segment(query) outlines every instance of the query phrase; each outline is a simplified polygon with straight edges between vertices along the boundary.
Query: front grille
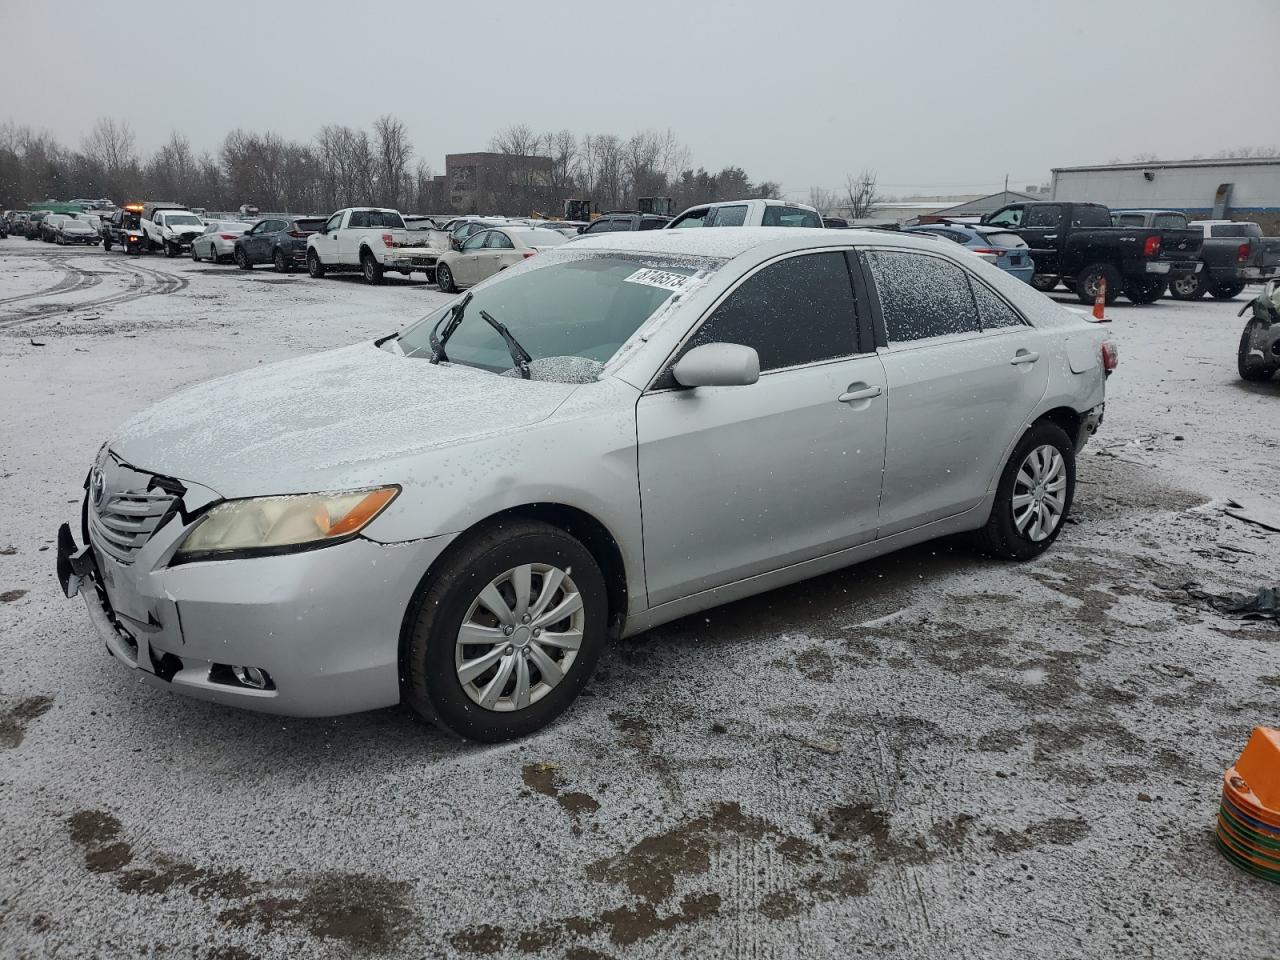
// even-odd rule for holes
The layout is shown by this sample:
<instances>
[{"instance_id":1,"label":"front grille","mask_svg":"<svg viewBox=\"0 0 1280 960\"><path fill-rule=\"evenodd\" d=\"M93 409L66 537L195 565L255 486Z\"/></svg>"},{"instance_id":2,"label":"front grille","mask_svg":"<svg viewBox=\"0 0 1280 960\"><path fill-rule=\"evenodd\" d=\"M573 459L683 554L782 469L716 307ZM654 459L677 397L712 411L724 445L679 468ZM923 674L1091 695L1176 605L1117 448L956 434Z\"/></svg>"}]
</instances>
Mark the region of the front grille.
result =
<instances>
[{"instance_id":1,"label":"front grille","mask_svg":"<svg viewBox=\"0 0 1280 960\"><path fill-rule=\"evenodd\" d=\"M90 529L99 547L121 563L132 563L137 552L147 542L168 513L176 498L174 494L158 489L141 491L107 491L96 506L91 501L88 513Z\"/></svg>"}]
</instances>

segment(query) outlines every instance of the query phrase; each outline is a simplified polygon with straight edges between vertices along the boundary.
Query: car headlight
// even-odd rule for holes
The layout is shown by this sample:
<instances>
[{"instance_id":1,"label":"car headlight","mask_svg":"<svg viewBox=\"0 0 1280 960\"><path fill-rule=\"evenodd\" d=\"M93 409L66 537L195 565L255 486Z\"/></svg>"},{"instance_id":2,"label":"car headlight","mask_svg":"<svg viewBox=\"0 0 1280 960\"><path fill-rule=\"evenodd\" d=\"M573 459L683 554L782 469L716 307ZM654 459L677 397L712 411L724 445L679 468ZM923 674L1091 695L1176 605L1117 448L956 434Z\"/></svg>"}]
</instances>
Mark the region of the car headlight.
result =
<instances>
[{"instance_id":1,"label":"car headlight","mask_svg":"<svg viewBox=\"0 0 1280 960\"><path fill-rule=\"evenodd\" d=\"M349 539L375 518L400 492L397 486L342 492L275 496L226 501L210 509L186 536L174 556L174 562L283 553L323 546Z\"/></svg>"}]
</instances>

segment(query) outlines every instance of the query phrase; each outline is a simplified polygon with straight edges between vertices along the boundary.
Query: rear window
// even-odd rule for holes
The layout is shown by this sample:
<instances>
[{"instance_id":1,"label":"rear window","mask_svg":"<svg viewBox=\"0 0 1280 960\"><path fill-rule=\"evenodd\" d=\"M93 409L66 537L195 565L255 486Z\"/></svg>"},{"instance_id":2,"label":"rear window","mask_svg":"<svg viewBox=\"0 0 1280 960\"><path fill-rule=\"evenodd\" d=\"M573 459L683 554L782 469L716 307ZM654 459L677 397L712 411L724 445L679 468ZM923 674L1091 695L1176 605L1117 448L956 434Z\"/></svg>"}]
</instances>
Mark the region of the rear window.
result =
<instances>
[{"instance_id":1,"label":"rear window","mask_svg":"<svg viewBox=\"0 0 1280 960\"><path fill-rule=\"evenodd\" d=\"M1234 223L1211 226L1210 237L1228 237L1237 238L1262 237L1260 225L1252 223Z\"/></svg>"},{"instance_id":2,"label":"rear window","mask_svg":"<svg viewBox=\"0 0 1280 960\"><path fill-rule=\"evenodd\" d=\"M404 229L404 223L400 215L396 211L377 210L353 211L350 220L350 228L381 228Z\"/></svg>"},{"instance_id":3,"label":"rear window","mask_svg":"<svg viewBox=\"0 0 1280 960\"><path fill-rule=\"evenodd\" d=\"M1007 232L984 233L983 238L990 246L1006 248L1012 247L1021 248L1027 247L1026 243L1021 237L1016 234Z\"/></svg>"},{"instance_id":4,"label":"rear window","mask_svg":"<svg viewBox=\"0 0 1280 960\"><path fill-rule=\"evenodd\" d=\"M300 231L313 232L318 232L322 227L325 222L323 218L309 218L305 219L299 219L295 221L296 229Z\"/></svg>"},{"instance_id":5,"label":"rear window","mask_svg":"<svg viewBox=\"0 0 1280 960\"><path fill-rule=\"evenodd\" d=\"M817 212L798 207L767 205L762 218L762 225L769 226L822 228L823 224Z\"/></svg>"},{"instance_id":6,"label":"rear window","mask_svg":"<svg viewBox=\"0 0 1280 960\"><path fill-rule=\"evenodd\" d=\"M1159 229L1178 229L1187 227L1188 223L1187 219L1184 214L1174 213L1162 213L1154 216L1152 226Z\"/></svg>"}]
</instances>

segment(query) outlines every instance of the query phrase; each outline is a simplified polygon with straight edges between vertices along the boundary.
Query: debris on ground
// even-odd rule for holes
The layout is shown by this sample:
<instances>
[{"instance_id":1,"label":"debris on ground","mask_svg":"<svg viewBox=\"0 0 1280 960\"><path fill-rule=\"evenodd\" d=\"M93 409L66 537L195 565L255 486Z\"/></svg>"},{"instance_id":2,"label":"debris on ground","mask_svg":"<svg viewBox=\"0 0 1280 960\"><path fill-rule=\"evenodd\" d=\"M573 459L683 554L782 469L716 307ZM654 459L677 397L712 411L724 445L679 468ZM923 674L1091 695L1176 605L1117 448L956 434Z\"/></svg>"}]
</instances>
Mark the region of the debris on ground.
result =
<instances>
[{"instance_id":1,"label":"debris on ground","mask_svg":"<svg viewBox=\"0 0 1280 960\"><path fill-rule=\"evenodd\" d=\"M1184 584L1182 588L1192 597L1208 604L1218 611L1243 619L1261 620L1265 619L1280 620L1280 585L1260 588L1254 595L1236 593L1216 594L1200 589L1198 584L1192 581Z\"/></svg>"},{"instance_id":2,"label":"debris on ground","mask_svg":"<svg viewBox=\"0 0 1280 960\"><path fill-rule=\"evenodd\" d=\"M1280 504L1261 497L1251 497L1243 500L1234 498L1226 500L1226 513L1231 516L1276 532L1280 532Z\"/></svg>"}]
</instances>

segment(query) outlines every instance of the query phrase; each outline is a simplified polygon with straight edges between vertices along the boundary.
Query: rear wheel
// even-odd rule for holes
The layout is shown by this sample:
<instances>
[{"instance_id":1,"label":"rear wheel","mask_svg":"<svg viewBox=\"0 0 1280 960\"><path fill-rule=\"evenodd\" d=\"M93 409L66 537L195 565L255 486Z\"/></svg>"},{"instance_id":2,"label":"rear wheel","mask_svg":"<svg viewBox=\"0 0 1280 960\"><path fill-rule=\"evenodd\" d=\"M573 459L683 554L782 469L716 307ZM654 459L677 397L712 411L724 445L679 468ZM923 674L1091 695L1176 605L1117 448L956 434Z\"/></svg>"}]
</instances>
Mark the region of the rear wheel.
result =
<instances>
[{"instance_id":1,"label":"rear wheel","mask_svg":"<svg viewBox=\"0 0 1280 960\"><path fill-rule=\"evenodd\" d=\"M1229 300L1233 299L1241 293L1245 288L1245 284L1241 282L1234 281L1230 282L1224 282L1212 285L1209 290L1212 297L1219 300Z\"/></svg>"},{"instance_id":2,"label":"rear wheel","mask_svg":"<svg viewBox=\"0 0 1280 960\"><path fill-rule=\"evenodd\" d=\"M1238 369L1240 377L1247 381L1265 381L1270 379L1280 367L1280 358L1268 357L1263 351L1259 335L1268 328L1264 321L1254 318L1246 324L1242 333L1238 349Z\"/></svg>"},{"instance_id":3,"label":"rear wheel","mask_svg":"<svg viewBox=\"0 0 1280 960\"><path fill-rule=\"evenodd\" d=\"M1121 291L1122 279L1117 269L1109 264L1095 263L1087 266L1077 275L1075 293L1082 303L1093 304L1105 280L1105 303L1110 306L1118 297Z\"/></svg>"},{"instance_id":4,"label":"rear wheel","mask_svg":"<svg viewBox=\"0 0 1280 960\"><path fill-rule=\"evenodd\" d=\"M325 277L326 269L319 257L314 251L308 251L307 256L307 264L309 276L315 279L319 279Z\"/></svg>"},{"instance_id":5,"label":"rear wheel","mask_svg":"<svg viewBox=\"0 0 1280 960\"><path fill-rule=\"evenodd\" d=\"M1158 301L1167 291L1167 282L1162 278L1145 278L1140 280L1130 280L1125 283L1124 291L1127 298L1135 304L1148 304Z\"/></svg>"},{"instance_id":6,"label":"rear wheel","mask_svg":"<svg viewBox=\"0 0 1280 960\"><path fill-rule=\"evenodd\" d=\"M1031 285L1037 290L1044 292L1049 292L1056 288L1059 282L1059 278L1055 275L1043 274L1034 274L1031 281Z\"/></svg>"},{"instance_id":7,"label":"rear wheel","mask_svg":"<svg viewBox=\"0 0 1280 960\"><path fill-rule=\"evenodd\" d=\"M565 530L537 521L510 518L477 530L456 547L422 587L410 612L404 653L405 699L417 712L458 735L489 743L525 736L552 722L577 696L589 678L604 645L608 618L607 592L599 566L589 551Z\"/></svg>"},{"instance_id":8,"label":"rear wheel","mask_svg":"<svg viewBox=\"0 0 1280 960\"><path fill-rule=\"evenodd\" d=\"M367 284L374 285L382 283L383 277L383 270L382 266L370 252L366 250L361 257L362 277Z\"/></svg>"},{"instance_id":9,"label":"rear wheel","mask_svg":"<svg viewBox=\"0 0 1280 960\"><path fill-rule=\"evenodd\" d=\"M1206 291L1206 286L1199 273L1186 273L1175 276L1170 283L1169 290L1173 298L1179 300L1192 300L1200 298Z\"/></svg>"},{"instance_id":10,"label":"rear wheel","mask_svg":"<svg viewBox=\"0 0 1280 960\"><path fill-rule=\"evenodd\" d=\"M251 270L253 265L248 258L245 249L240 246L236 246L234 253L234 259L237 266L242 270Z\"/></svg>"},{"instance_id":11,"label":"rear wheel","mask_svg":"<svg viewBox=\"0 0 1280 960\"><path fill-rule=\"evenodd\" d=\"M459 291L454 282L450 268L445 264L439 264L436 269L436 279L438 287L442 293L455 293Z\"/></svg>"},{"instance_id":12,"label":"rear wheel","mask_svg":"<svg viewBox=\"0 0 1280 960\"><path fill-rule=\"evenodd\" d=\"M986 526L975 534L977 545L985 552L1000 559L1025 560L1041 554L1056 540L1069 513L1074 494L1075 472L1074 448L1066 433L1054 423L1042 421L1032 425L1016 446L1001 476L991 514Z\"/></svg>"},{"instance_id":13,"label":"rear wheel","mask_svg":"<svg viewBox=\"0 0 1280 960\"><path fill-rule=\"evenodd\" d=\"M278 247L273 254L273 264L276 271L280 273L286 273L291 272L292 268L286 261L281 250Z\"/></svg>"}]
</instances>

